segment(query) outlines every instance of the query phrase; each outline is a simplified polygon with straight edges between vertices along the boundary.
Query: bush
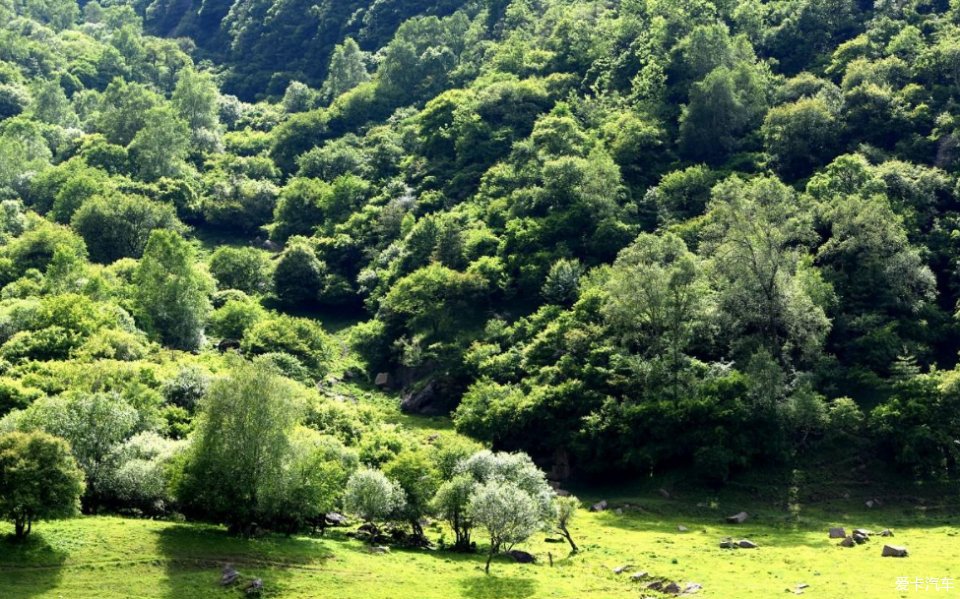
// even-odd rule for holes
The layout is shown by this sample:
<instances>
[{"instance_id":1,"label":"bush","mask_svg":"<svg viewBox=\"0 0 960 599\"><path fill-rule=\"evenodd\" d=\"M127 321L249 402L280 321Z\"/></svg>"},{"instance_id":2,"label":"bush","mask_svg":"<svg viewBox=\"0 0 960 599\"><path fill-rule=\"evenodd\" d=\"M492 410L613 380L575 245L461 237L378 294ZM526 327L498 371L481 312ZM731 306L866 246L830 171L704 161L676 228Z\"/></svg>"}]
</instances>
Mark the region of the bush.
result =
<instances>
[{"instance_id":1,"label":"bush","mask_svg":"<svg viewBox=\"0 0 960 599\"><path fill-rule=\"evenodd\" d=\"M270 260L264 252L251 248L236 248L225 246L217 249L213 254L210 261L210 271L218 283L218 289L237 289L249 294L264 293L269 289L270 281Z\"/></svg>"}]
</instances>

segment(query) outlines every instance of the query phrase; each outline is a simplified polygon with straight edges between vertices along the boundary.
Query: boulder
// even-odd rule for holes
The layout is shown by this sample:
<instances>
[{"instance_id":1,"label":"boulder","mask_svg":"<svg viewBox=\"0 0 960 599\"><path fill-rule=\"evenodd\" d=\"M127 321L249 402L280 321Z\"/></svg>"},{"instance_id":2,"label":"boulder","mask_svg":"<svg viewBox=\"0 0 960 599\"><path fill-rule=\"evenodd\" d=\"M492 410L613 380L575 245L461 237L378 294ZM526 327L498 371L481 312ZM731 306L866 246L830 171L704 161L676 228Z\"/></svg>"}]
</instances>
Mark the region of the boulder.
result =
<instances>
[{"instance_id":1,"label":"boulder","mask_svg":"<svg viewBox=\"0 0 960 599\"><path fill-rule=\"evenodd\" d=\"M262 593L263 589L263 581L259 578L255 578L246 585L245 590L248 595L258 595Z\"/></svg>"},{"instance_id":2,"label":"boulder","mask_svg":"<svg viewBox=\"0 0 960 599\"><path fill-rule=\"evenodd\" d=\"M217 348L220 353L224 353L231 350L235 351L239 351L241 347L240 341L232 339L223 339L218 343Z\"/></svg>"},{"instance_id":3,"label":"boulder","mask_svg":"<svg viewBox=\"0 0 960 599\"><path fill-rule=\"evenodd\" d=\"M557 544L564 543L565 541L564 539L560 538L551 538L549 537L544 539L544 542L548 543Z\"/></svg>"},{"instance_id":4,"label":"boulder","mask_svg":"<svg viewBox=\"0 0 960 599\"><path fill-rule=\"evenodd\" d=\"M223 586L228 586L234 584L239 578L239 574L232 566L228 564L222 569L222 573L220 583Z\"/></svg>"},{"instance_id":5,"label":"boulder","mask_svg":"<svg viewBox=\"0 0 960 599\"><path fill-rule=\"evenodd\" d=\"M671 495L666 489L662 488L661 487L658 491L661 496L665 499L671 499Z\"/></svg>"},{"instance_id":6,"label":"boulder","mask_svg":"<svg viewBox=\"0 0 960 599\"><path fill-rule=\"evenodd\" d=\"M377 555L381 555L390 553L390 548L386 546L373 546L369 548L370 553Z\"/></svg>"},{"instance_id":7,"label":"boulder","mask_svg":"<svg viewBox=\"0 0 960 599\"><path fill-rule=\"evenodd\" d=\"M689 530L686 526L682 525L678 525L678 531L681 532L688 532Z\"/></svg>"},{"instance_id":8,"label":"boulder","mask_svg":"<svg viewBox=\"0 0 960 599\"><path fill-rule=\"evenodd\" d=\"M634 567L631 565L623 565L617 567L613 569L614 574L620 575L621 574L629 571Z\"/></svg>"},{"instance_id":9,"label":"boulder","mask_svg":"<svg viewBox=\"0 0 960 599\"><path fill-rule=\"evenodd\" d=\"M882 557L900 557L900 558L908 556L908 551L905 547L886 545L883 546L882 553Z\"/></svg>"},{"instance_id":10,"label":"boulder","mask_svg":"<svg viewBox=\"0 0 960 599\"><path fill-rule=\"evenodd\" d=\"M726 518L727 522L735 524L741 524L747 520L749 516L746 512L740 512L736 514Z\"/></svg>"},{"instance_id":11,"label":"boulder","mask_svg":"<svg viewBox=\"0 0 960 599\"><path fill-rule=\"evenodd\" d=\"M752 549L759 548L757 544L747 539L743 539L737 543L740 548L748 549Z\"/></svg>"},{"instance_id":12,"label":"boulder","mask_svg":"<svg viewBox=\"0 0 960 599\"><path fill-rule=\"evenodd\" d=\"M602 500L594 504L590 507L590 511L597 512L605 511L608 507L608 503L606 500Z\"/></svg>"},{"instance_id":13,"label":"boulder","mask_svg":"<svg viewBox=\"0 0 960 599\"><path fill-rule=\"evenodd\" d=\"M865 502L866 507L871 508L880 507L882 506L882 502L878 499L874 498L869 500Z\"/></svg>"},{"instance_id":14,"label":"boulder","mask_svg":"<svg viewBox=\"0 0 960 599\"><path fill-rule=\"evenodd\" d=\"M719 545L720 549L732 549L737 547L737 544L731 539L728 538L721 541Z\"/></svg>"},{"instance_id":15,"label":"boulder","mask_svg":"<svg viewBox=\"0 0 960 599\"><path fill-rule=\"evenodd\" d=\"M847 536L844 528L840 527L829 528L829 539L839 539L844 538Z\"/></svg>"},{"instance_id":16,"label":"boulder","mask_svg":"<svg viewBox=\"0 0 960 599\"><path fill-rule=\"evenodd\" d=\"M638 572L631 575L631 580L637 582L646 578L649 576L648 572L644 571L640 572Z\"/></svg>"},{"instance_id":17,"label":"boulder","mask_svg":"<svg viewBox=\"0 0 960 599\"><path fill-rule=\"evenodd\" d=\"M648 584L644 587L648 590L657 591L662 591L664 587L664 583L661 581L654 581Z\"/></svg>"},{"instance_id":18,"label":"boulder","mask_svg":"<svg viewBox=\"0 0 960 599\"><path fill-rule=\"evenodd\" d=\"M381 387L389 387L391 380L390 374L386 372L382 372L377 374L374 382L376 386Z\"/></svg>"},{"instance_id":19,"label":"boulder","mask_svg":"<svg viewBox=\"0 0 960 599\"><path fill-rule=\"evenodd\" d=\"M460 393L448 382L441 379L432 378L424 383L416 384L405 389L401 402L401 410L406 413L430 416L447 415L456 407L456 399Z\"/></svg>"},{"instance_id":20,"label":"boulder","mask_svg":"<svg viewBox=\"0 0 960 599\"><path fill-rule=\"evenodd\" d=\"M347 518L343 515L337 512L332 512L325 514L325 520L328 525L333 526L345 526L348 522Z\"/></svg>"},{"instance_id":21,"label":"boulder","mask_svg":"<svg viewBox=\"0 0 960 599\"><path fill-rule=\"evenodd\" d=\"M858 545L865 544L870 538L858 533L853 533L851 536L852 540Z\"/></svg>"},{"instance_id":22,"label":"boulder","mask_svg":"<svg viewBox=\"0 0 960 599\"><path fill-rule=\"evenodd\" d=\"M697 592L703 588L701 584L693 582L688 582L684 587L682 593L683 595L693 594Z\"/></svg>"},{"instance_id":23,"label":"boulder","mask_svg":"<svg viewBox=\"0 0 960 599\"><path fill-rule=\"evenodd\" d=\"M670 582L663 587L662 592L668 594L673 594L675 595L681 593L681 588L678 584L674 582Z\"/></svg>"},{"instance_id":24,"label":"boulder","mask_svg":"<svg viewBox=\"0 0 960 599\"><path fill-rule=\"evenodd\" d=\"M844 538L844 539L840 541L839 546L846 547L854 547L856 544L853 538L849 536Z\"/></svg>"},{"instance_id":25,"label":"boulder","mask_svg":"<svg viewBox=\"0 0 960 599\"><path fill-rule=\"evenodd\" d=\"M624 512L622 508L617 508L613 511L618 515L623 515Z\"/></svg>"},{"instance_id":26,"label":"boulder","mask_svg":"<svg viewBox=\"0 0 960 599\"><path fill-rule=\"evenodd\" d=\"M854 530L853 529L852 534L856 535L860 535L868 538L871 536L872 532L866 529L859 528Z\"/></svg>"},{"instance_id":27,"label":"boulder","mask_svg":"<svg viewBox=\"0 0 960 599\"><path fill-rule=\"evenodd\" d=\"M881 537L893 537L894 533L889 529L885 529L879 533Z\"/></svg>"},{"instance_id":28,"label":"boulder","mask_svg":"<svg viewBox=\"0 0 960 599\"><path fill-rule=\"evenodd\" d=\"M530 564L535 563L536 559L535 556L530 553L520 550L512 550L507 553L515 562L525 564Z\"/></svg>"}]
</instances>

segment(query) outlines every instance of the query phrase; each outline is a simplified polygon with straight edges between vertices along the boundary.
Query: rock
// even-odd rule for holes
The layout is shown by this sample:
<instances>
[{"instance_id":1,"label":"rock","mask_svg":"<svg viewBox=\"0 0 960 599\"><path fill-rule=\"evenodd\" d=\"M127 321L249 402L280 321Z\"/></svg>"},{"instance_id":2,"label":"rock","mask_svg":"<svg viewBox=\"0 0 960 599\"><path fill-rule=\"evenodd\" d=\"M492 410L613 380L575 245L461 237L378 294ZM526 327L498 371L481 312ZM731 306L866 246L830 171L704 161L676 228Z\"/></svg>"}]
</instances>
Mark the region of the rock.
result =
<instances>
[{"instance_id":1,"label":"rock","mask_svg":"<svg viewBox=\"0 0 960 599\"><path fill-rule=\"evenodd\" d=\"M654 581L648 584L644 587L648 590L658 591L662 591L664 589L664 585L662 581Z\"/></svg>"},{"instance_id":2,"label":"rock","mask_svg":"<svg viewBox=\"0 0 960 599\"><path fill-rule=\"evenodd\" d=\"M638 572L634 574L633 573L630 577L632 581L637 582L646 578L649 576L648 572L644 571L642 572Z\"/></svg>"},{"instance_id":3,"label":"rock","mask_svg":"<svg viewBox=\"0 0 960 599\"><path fill-rule=\"evenodd\" d=\"M721 541L719 545L720 549L732 549L737 547L737 545L732 539L728 538Z\"/></svg>"},{"instance_id":4,"label":"rock","mask_svg":"<svg viewBox=\"0 0 960 599\"><path fill-rule=\"evenodd\" d=\"M840 527L829 528L829 539L835 539L844 538L847 536L844 528Z\"/></svg>"},{"instance_id":5,"label":"rock","mask_svg":"<svg viewBox=\"0 0 960 599\"><path fill-rule=\"evenodd\" d=\"M369 548L369 552L376 555L390 554L390 548L386 546L373 546Z\"/></svg>"},{"instance_id":6,"label":"rock","mask_svg":"<svg viewBox=\"0 0 960 599\"><path fill-rule=\"evenodd\" d=\"M854 542L859 545L866 543L870 538L858 533L854 533L851 537Z\"/></svg>"},{"instance_id":7,"label":"rock","mask_svg":"<svg viewBox=\"0 0 960 599\"><path fill-rule=\"evenodd\" d=\"M803 590L808 588L811 586L810 585L805 583L801 583L797 585L797 589L799 590Z\"/></svg>"},{"instance_id":8,"label":"rock","mask_svg":"<svg viewBox=\"0 0 960 599\"><path fill-rule=\"evenodd\" d=\"M623 509L621 508L617 508L613 511L618 515L623 515Z\"/></svg>"},{"instance_id":9,"label":"rock","mask_svg":"<svg viewBox=\"0 0 960 599\"><path fill-rule=\"evenodd\" d=\"M375 385L379 387L388 387L390 384L391 378L389 374L390 373L382 372L376 375L375 381Z\"/></svg>"},{"instance_id":10,"label":"rock","mask_svg":"<svg viewBox=\"0 0 960 599\"><path fill-rule=\"evenodd\" d=\"M594 504L590 507L590 511L597 512L605 511L608 507L608 503L606 500L602 500L599 502Z\"/></svg>"},{"instance_id":11,"label":"rock","mask_svg":"<svg viewBox=\"0 0 960 599\"><path fill-rule=\"evenodd\" d=\"M325 519L327 523L331 526L345 526L348 522L347 518L343 515L334 511L329 513L325 514Z\"/></svg>"},{"instance_id":12,"label":"rock","mask_svg":"<svg viewBox=\"0 0 960 599\"><path fill-rule=\"evenodd\" d=\"M682 525L678 525L678 531L681 532L688 532L689 529L686 526Z\"/></svg>"},{"instance_id":13,"label":"rock","mask_svg":"<svg viewBox=\"0 0 960 599\"><path fill-rule=\"evenodd\" d=\"M859 528L855 529L851 532L855 535L860 535L869 538L872 534L870 530Z\"/></svg>"},{"instance_id":14,"label":"rock","mask_svg":"<svg viewBox=\"0 0 960 599\"><path fill-rule=\"evenodd\" d=\"M883 546L882 553L882 557L908 557L908 551L905 547L886 545Z\"/></svg>"},{"instance_id":15,"label":"rock","mask_svg":"<svg viewBox=\"0 0 960 599\"><path fill-rule=\"evenodd\" d=\"M703 588L701 584L693 582L690 582L685 585L683 589L682 594L686 595L693 594L697 592Z\"/></svg>"},{"instance_id":16,"label":"rock","mask_svg":"<svg viewBox=\"0 0 960 599\"><path fill-rule=\"evenodd\" d=\"M889 529L885 529L879 533L881 537L893 537L894 533Z\"/></svg>"},{"instance_id":17,"label":"rock","mask_svg":"<svg viewBox=\"0 0 960 599\"><path fill-rule=\"evenodd\" d=\"M629 571L634 567L631 565L623 565L617 567L613 569L614 574L620 575L621 574Z\"/></svg>"},{"instance_id":18,"label":"rock","mask_svg":"<svg viewBox=\"0 0 960 599\"><path fill-rule=\"evenodd\" d=\"M535 556L530 553L520 550L512 550L507 553L515 562L525 564L530 564L535 563L536 559Z\"/></svg>"},{"instance_id":19,"label":"rock","mask_svg":"<svg viewBox=\"0 0 960 599\"><path fill-rule=\"evenodd\" d=\"M660 488L658 491L661 496L665 499L671 499L671 495L666 489Z\"/></svg>"},{"instance_id":20,"label":"rock","mask_svg":"<svg viewBox=\"0 0 960 599\"><path fill-rule=\"evenodd\" d=\"M222 573L220 583L223 586L228 586L234 584L239 578L239 574L232 566L228 564L222 569Z\"/></svg>"},{"instance_id":21,"label":"rock","mask_svg":"<svg viewBox=\"0 0 960 599\"><path fill-rule=\"evenodd\" d=\"M740 512L732 516L727 517L726 522L736 524L741 524L747 520L749 516L746 512Z\"/></svg>"},{"instance_id":22,"label":"rock","mask_svg":"<svg viewBox=\"0 0 960 599\"><path fill-rule=\"evenodd\" d=\"M431 379L424 383L415 385L406 389L401 401L401 410L406 413L430 416L446 415L456 407L455 401L459 396L449 383L439 379Z\"/></svg>"},{"instance_id":23,"label":"rock","mask_svg":"<svg viewBox=\"0 0 960 599\"><path fill-rule=\"evenodd\" d=\"M853 538L849 536L845 537L841 542L840 540L839 546L846 547L854 547L856 544Z\"/></svg>"},{"instance_id":24,"label":"rock","mask_svg":"<svg viewBox=\"0 0 960 599\"><path fill-rule=\"evenodd\" d=\"M561 538L545 538L543 542L557 544L566 542L565 541L565 540Z\"/></svg>"},{"instance_id":25,"label":"rock","mask_svg":"<svg viewBox=\"0 0 960 599\"><path fill-rule=\"evenodd\" d=\"M231 350L238 351L240 350L241 345L240 341L232 339L223 339L218 343L217 348L220 353L224 353Z\"/></svg>"},{"instance_id":26,"label":"rock","mask_svg":"<svg viewBox=\"0 0 960 599\"><path fill-rule=\"evenodd\" d=\"M248 595L259 595L263 590L263 581L259 578L255 578L246 585L245 590Z\"/></svg>"},{"instance_id":27,"label":"rock","mask_svg":"<svg viewBox=\"0 0 960 599\"><path fill-rule=\"evenodd\" d=\"M661 592L668 594L678 594L681 592L681 588L678 584L674 582L670 582L670 583L664 586Z\"/></svg>"},{"instance_id":28,"label":"rock","mask_svg":"<svg viewBox=\"0 0 960 599\"><path fill-rule=\"evenodd\" d=\"M556 490L555 488L555 494L559 497L567 497L572 496L570 492L566 490L561 488L557 488Z\"/></svg>"},{"instance_id":29,"label":"rock","mask_svg":"<svg viewBox=\"0 0 960 599\"><path fill-rule=\"evenodd\" d=\"M879 499L875 498L869 500L865 502L866 507L871 508L877 507L881 507L883 505L881 501Z\"/></svg>"},{"instance_id":30,"label":"rock","mask_svg":"<svg viewBox=\"0 0 960 599\"><path fill-rule=\"evenodd\" d=\"M747 539L743 539L738 542L738 547L746 549L752 549L759 548L757 544Z\"/></svg>"}]
</instances>

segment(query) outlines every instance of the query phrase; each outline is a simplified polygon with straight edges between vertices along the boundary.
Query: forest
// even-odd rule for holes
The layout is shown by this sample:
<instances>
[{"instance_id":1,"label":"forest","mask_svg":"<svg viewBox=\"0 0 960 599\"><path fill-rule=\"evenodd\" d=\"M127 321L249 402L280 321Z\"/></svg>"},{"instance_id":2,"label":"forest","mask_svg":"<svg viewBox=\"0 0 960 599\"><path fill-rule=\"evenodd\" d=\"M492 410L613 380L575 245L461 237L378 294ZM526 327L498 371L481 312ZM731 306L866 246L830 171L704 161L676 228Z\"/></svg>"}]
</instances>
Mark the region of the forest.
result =
<instances>
[{"instance_id":1,"label":"forest","mask_svg":"<svg viewBox=\"0 0 960 599\"><path fill-rule=\"evenodd\" d=\"M0 515L20 544L39 522L73 516L221 525L230 538L321 534L349 518L370 550L401 546L475 553L482 569L546 528L575 555L581 550L570 527L583 503L563 489L597 500L612 483L679 479L691 493L724 494L762 476L836 477L831 465L853 463L877 478L957 507L960 447L960 0L203 0L0 0ZM0 581L10 572L9 547L0 544ZM485 587L491 598L514 593Z\"/></svg>"}]
</instances>

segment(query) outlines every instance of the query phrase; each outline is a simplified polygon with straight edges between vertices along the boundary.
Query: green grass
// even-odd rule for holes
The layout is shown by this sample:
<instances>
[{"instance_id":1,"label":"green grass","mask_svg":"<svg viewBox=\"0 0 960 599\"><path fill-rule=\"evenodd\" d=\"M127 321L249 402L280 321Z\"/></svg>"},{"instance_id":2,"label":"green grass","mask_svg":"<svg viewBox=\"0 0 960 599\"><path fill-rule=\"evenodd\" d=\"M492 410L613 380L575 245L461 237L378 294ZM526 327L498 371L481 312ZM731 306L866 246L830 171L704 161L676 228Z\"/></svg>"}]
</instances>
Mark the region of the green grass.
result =
<instances>
[{"instance_id":1,"label":"green grass","mask_svg":"<svg viewBox=\"0 0 960 599\"><path fill-rule=\"evenodd\" d=\"M483 556L420 550L395 550L387 555L370 555L362 544L347 538L343 530L331 530L325 538L272 536L250 540L230 537L219 527L101 517L38 524L31 540L24 545L0 540L0 597L7 599L45 598L102 599L137 597L180 599L244 596L239 589L221 589L217 583L222 563L233 563L244 576L263 577L269 597L297 598L334 597L445 599L453 597L503 599L530 597L583 598L635 598L643 596L643 587L611 569L628 563L655 576L704 585L701 597L777 597L799 583L810 584L806 596L828 598L917 596L917 591L897 592L896 577L960 578L960 530L948 513L930 514L905 505L867 511L836 504L799 511L772 508L765 502L749 505L728 503L725 497L692 496L669 500L647 493L611 500L611 511L581 514L573 530L583 552L569 558L565 545L546 543L542 533L522 546L541 558L537 565L520 565L496 560L490 577L483 574ZM840 548L825 535L829 525L895 529L894 543L907 546L912 554L906 559L880 558L881 538L851 549ZM752 539L761 546L755 550L720 550L718 540L728 535ZM755 514L744 526L723 524L723 516L743 508ZM548 563L548 551L554 555L553 568ZM690 531L678 532L681 523ZM3 524L0 534L11 530Z\"/></svg>"}]
</instances>

